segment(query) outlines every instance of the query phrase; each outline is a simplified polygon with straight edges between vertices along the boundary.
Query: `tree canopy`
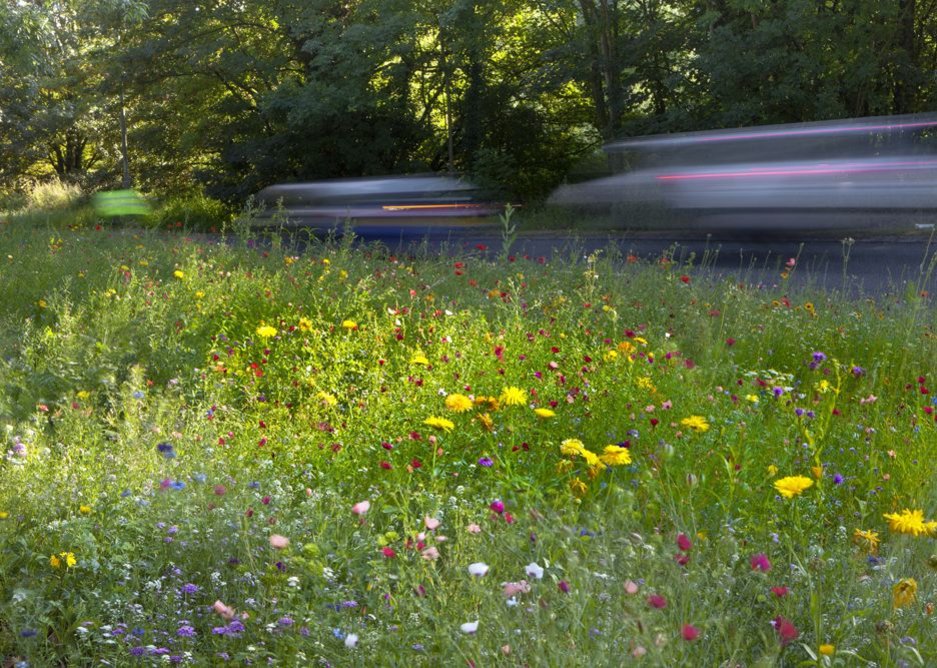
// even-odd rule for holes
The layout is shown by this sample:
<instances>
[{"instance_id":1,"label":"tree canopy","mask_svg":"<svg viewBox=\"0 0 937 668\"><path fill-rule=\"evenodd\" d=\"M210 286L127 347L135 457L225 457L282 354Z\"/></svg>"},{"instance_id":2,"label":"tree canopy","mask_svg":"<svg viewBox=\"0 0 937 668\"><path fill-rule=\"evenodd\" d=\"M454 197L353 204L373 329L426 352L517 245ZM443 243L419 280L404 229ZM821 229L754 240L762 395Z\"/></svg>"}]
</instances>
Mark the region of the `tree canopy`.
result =
<instances>
[{"instance_id":1,"label":"tree canopy","mask_svg":"<svg viewBox=\"0 0 937 668\"><path fill-rule=\"evenodd\" d=\"M452 170L518 198L541 198L605 140L642 134L923 111L933 108L937 65L937 0L10 0L0 5L0 187L55 175L92 188L121 182L122 139L126 137L126 163L137 187L156 192L202 187L216 197L239 202L267 184L287 180Z\"/></svg>"}]
</instances>

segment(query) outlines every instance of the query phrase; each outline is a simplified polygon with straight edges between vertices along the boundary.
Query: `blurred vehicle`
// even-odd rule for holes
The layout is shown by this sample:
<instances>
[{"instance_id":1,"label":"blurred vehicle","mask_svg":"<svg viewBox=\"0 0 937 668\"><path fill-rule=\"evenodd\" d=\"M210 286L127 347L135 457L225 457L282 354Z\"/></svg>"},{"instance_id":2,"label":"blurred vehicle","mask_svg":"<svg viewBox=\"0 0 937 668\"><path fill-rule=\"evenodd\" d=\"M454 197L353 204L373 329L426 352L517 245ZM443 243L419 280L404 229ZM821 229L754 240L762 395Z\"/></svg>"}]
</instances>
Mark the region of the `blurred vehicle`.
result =
<instances>
[{"instance_id":1,"label":"blurred vehicle","mask_svg":"<svg viewBox=\"0 0 937 668\"><path fill-rule=\"evenodd\" d=\"M459 178L434 175L372 177L274 185L263 189L255 199L262 208L259 218L260 224L307 228L314 232L342 234L348 224L357 236L385 238L443 235L492 227L497 223L495 217L504 207L485 199L477 187Z\"/></svg>"},{"instance_id":2,"label":"blurred vehicle","mask_svg":"<svg viewBox=\"0 0 937 668\"><path fill-rule=\"evenodd\" d=\"M786 224L855 220L855 214L922 213L937 211L937 114L846 120L688 133L644 138L608 144L605 148L612 160L631 168L625 172L585 183L561 187L551 198L553 203L582 206L611 205L655 205L712 221L723 215L726 220L738 220L743 215L781 214Z\"/></svg>"}]
</instances>

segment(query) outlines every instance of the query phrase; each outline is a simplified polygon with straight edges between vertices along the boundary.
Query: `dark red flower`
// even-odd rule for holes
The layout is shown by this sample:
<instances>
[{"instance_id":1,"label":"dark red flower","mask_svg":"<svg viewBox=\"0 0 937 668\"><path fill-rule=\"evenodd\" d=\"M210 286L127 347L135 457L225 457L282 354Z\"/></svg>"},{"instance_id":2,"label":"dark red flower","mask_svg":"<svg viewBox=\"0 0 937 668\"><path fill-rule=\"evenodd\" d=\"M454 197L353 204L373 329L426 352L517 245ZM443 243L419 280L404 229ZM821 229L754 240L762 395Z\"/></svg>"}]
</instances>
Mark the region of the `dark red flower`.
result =
<instances>
[{"instance_id":1,"label":"dark red flower","mask_svg":"<svg viewBox=\"0 0 937 668\"><path fill-rule=\"evenodd\" d=\"M779 615L774 619L772 623L775 628L782 646L800 637L799 636L799 632L791 621Z\"/></svg>"}]
</instances>

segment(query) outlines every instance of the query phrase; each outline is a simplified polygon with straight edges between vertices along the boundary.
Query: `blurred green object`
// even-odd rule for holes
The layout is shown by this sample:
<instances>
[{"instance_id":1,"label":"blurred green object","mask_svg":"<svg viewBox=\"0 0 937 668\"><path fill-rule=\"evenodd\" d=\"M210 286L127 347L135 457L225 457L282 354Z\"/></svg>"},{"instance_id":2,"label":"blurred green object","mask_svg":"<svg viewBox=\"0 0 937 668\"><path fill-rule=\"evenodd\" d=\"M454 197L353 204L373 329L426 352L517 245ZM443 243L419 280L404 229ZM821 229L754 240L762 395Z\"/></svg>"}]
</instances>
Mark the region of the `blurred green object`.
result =
<instances>
[{"instance_id":1,"label":"blurred green object","mask_svg":"<svg viewBox=\"0 0 937 668\"><path fill-rule=\"evenodd\" d=\"M93 199L95 209L98 214L105 217L144 215L149 214L150 208L145 199L135 190L116 190L118 191L98 192Z\"/></svg>"}]
</instances>

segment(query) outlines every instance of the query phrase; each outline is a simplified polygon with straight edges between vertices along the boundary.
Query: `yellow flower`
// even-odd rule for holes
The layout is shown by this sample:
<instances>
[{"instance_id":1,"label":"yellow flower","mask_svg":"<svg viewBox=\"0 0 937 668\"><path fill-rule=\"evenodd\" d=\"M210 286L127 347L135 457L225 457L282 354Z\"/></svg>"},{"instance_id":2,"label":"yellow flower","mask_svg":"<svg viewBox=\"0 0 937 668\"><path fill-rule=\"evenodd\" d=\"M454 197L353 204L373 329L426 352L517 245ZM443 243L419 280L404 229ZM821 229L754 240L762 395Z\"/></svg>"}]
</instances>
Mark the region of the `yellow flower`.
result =
<instances>
[{"instance_id":1,"label":"yellow flower","mask_svg":"<svg viewBox=\"0 0 937 668\"><path fill-rule=\"evenodd\" d=\"M835 646L831 644L821 644L818 648L819 654L825 656L832 656L835 651Z\"/></svg>"},{"instance_id":2,"label":"yellow flower","mask_svg":"<svg viewBox=\"0 0 937 668\"><path fill-rule=\"evenodd\" d=\"M814 466L810 468L814 478L819 480L823 474L823 466Z\"/></svg>"},{"instance_id":3,"label":"yellow flower","mask_svg":"<svg viewBox=\"0 0 937 668\"><path fill-rule=\"evenodd\" d=\"M345 319L342 323L342 327L347 330L357 330L359 326L354 320L349 319Z\"/></svg>"},{"instance_id":4,"label":"yellow flower","mask_svg":"<svg viewBox=\"0 0 937 668\"><path fill-rule=\"evenodd\" d=\"M575 478L570 481L570 488L574 496L578 498L582 498L587 492L588 488L586 484L579 478Z\"/></svg>"},{"instance_id":5,"label":"yellow flower","mask_svg":"<svg viewBox=\"0 0 937 668\"><path fill-rule=\"evenodd\" d=\"M51 555L49 560L50 566L54 568L58 568L61 566L61 562L57 555Z\"/></svg>"},{"instance_id":6,"label":"yellow flower","mask_svg":"<svg viewBox=\"0 0 937 668\"><path fill-rule=\"evenodd\" d=\"M526 403L527 399L527 393L523 390L514 386L510 386L503 389L499 400L506 405L522 405Z\"/></svg>"},{"instance_id":7,"label":"yellow flower","mask_svg":"<svg viewBox=\"0 0 937 668\"><path fill-rule=\"evenodd\" d=\"M757 395L752 394L748 394L745 398L748 402L753 403L759 403L759 399Z\"/></svg>"},{"instance_id":8,"label":"yellow flower","mask_svg":"<svg viewBox=\"0 0 937 668\"><path fill-rule=\"evenodd\" d=\"M488 411L496 411L500 409L500 404L498 398L491 396L477 396L474 401L476 405L481 406L486 405Z\"/></svg>"},{"instance_id":9,"label":"yellow flower","mask_svg":"<svg viewBox=\"0 0 937 668\"><path fill-rule=\"evenodd\" d=\"M893 607L898 608L905 607L913 603L916 597L917 585L916 580L912 578L906 578L901 580L893 586Z\"/></svg>"},{"instance_id":10,"label":"yellow flower","mask_svg":"<svg viewBox=\"0 0 937 668\"><path fill-rule=\"evenodd\" d=\"M604 355L604 360L607 362L612 362L616 360L618 356L618 352L615 350L608 350Z\"/></svg>"},{"instance_id":11,"label":"yellow flower","mask_svg":"<svg viewBox=\"0 0 937 668\"><path fill-rule=\"evenodd\" d=\"M632 459L628 449L617 445L607 445L604 449L600 459L606 464L610 466L628 465L632 463Z\"/></svg>"},{"instance_id":12,"label":"yellow flower","mask_svg":"<svg viewBox=\"0 0 937 668\"><path fill-rule=\"evenodd\" d=\"M578 439L565 439L560 446L561 453L566 456L574 457L582 454L585 450L584 444Z\"/></svg>"},{"instance_id":13,"label":"yellow flower","mask_svg":"<svg viewBox=\"0 0 937 668\"><path fill-rule=\"evenodd\" d=\"M699 433L705 433L710 427L707 421L702 416L692 415L681 420L680 423L683 426Z\"/></svg>"},{"instance_id":14,"label":"yellow flower","mask_svg":"<svg viewBox=\"0 0 937 668\"><path fill-rule=\"evenodd\" d=\"M767 467L767 470L769 477L774 477L777 475L779 470L777 466L773 464L772 464Z\"/></svg>"},{"instance_id":15,"label":"yellow flower","mask_svg":"<svg viewBox=\"0 0 937 668\"><path fill-rule=\"evenodd\" d=\"M819 382L817 389L821 394L825 394L829 392L832 388L832 387L829 381L824 379Z\"/></svg>"},{"instance_id":16,"label":"yellow flower","mask_svg":"<svg viewBox=\"0 0 937 668\"><path fill-rule=\"evenodd\" d=\"M491 417L488 413L478 414L477 418L482 425L483 428L490 432L493 431L494 425L493 421Z\"/></svg>"},{"instance_id":17,"label":"yellow flower","mask_svg":"<svg viewBox=\"0 0 937 668\"><path fill-rule=\"evenodd\" d=\"M880 541L879 534L871 530L862 530L858 528L854 530L853 538L853 542L865 550L869 555L876 555Z\"/></svg>"},{"instance_id":18,"label":"yellow flower","mask_svg":"<svg viewBox=\"0 0 937 668\"><path fill-rule=\"evenodd\" d=\"M432 416L424 420L423 424L438 429L448 432L453 431L455 424L449 420L444 418Z\"/></svg>"},{"instance_id":19,"label":"yellow flower","mask_svg":"<svg viewBox=\"0 0 937 668\"><path fill-rule=\"evenodd\" d=\"M41 309L45 309L47 306L47 302L43 299L39 299L37 302L38 307Z\"/></svg>"},{"instance_id":20,"label":"yellow flower","mask_svg":"<svg viewBox=\"0 0 937 668\"><path fill-rule=\"evenodd\" d=\"M91 506L87 505L80 505L79 508L79 512L84 515L89 515L92 511L92 510Z\"/></svg>"},{"instance_id":21,"label":"yellow flower","mask_svg":"<svg viewBox=\"0 0 937 668\"><path fill-rule=\"evenodd\" d=\"M605 464L601 462L599 456L587 449L582 449L581 455L588 465L593 469L599 471L605 468Z\"/></svg>"},{"instance_id":22,"label":"yellow flower","mask_svg":"<svg viewBox=\"0 0 937 668\"><path fill-rule=\"evenodd\" d=\"M185 276L184 272L180 270L176 270L173 272L173 276L177 279L183 279Z\"/></svg>"},{"instance_id":23,"label":"yellow flower","mask_svg":"<svg viewBox=\"0 0 937 668\"><path fill-rule=\"evenodd\" d=\"M635 346L631 342L627 341L621 341L617 347L619 352L625 354L629 354L635 350Z\"/></svg>"},{"instance_id":24,"label":"yellow flower","mask_svg":"<svg viewBox=\"0 0 937 668\"><path fill-rule=\"evenodd\" d=\"M557 414L553 410L546 408L537 408L533 410L539 418L548 419L553 417Z\"/></svg>"},{"instance_id":25,"label":"yellow flower","mask_svg":"<svg viewBox=\"0 0 937 668\"><path fill-rule=\"evenodd\" d=\"M311 331L312 327L312 323L310 319L303 317L299 318L298 326L299 330L306 332Z\"/></svg>"},{"instance_id":26,"label":"yellow flower","mask_svg":"<svg viewBox=\"0 0 937 668\"><path fill-rule=\"evenodd\" d=\"M0 520L4 520L8 519L9 515L10 514L6 511L0 511Z\"/></svg>"},{"instance_id":27,"label":"yellow flower","mask_svg":"<svg viewBox=\"0 0 937 668\"><path fill-rule=\"evenodd\" d=\"M559 474L564 474L569 472L574 466L573 462L567 459L563 459L556 463L556 469Z\"/></svg>"},{"instance_id":28,"label":"yellow flower","mask_svg":"<svg viewBox=\"0 0 937 668\"><path fill-rule=\"evenodd\" d=\"M781 495L788 499L791 499L810 487L814 484L813 480L804 476L790 476L775 481L774 486Z\"/></svg>"},{"instance_id":29,"label":"yellow flower","mask_svg":"<svg viewBox=\"0 0 937 668\"><path fill-rule=\"evenodd\" d=\"M923 515L923 510L915 510L905 509L900 513L890 513L882 515L889 521L889 529L894 532L903 534L912 535L916 537L923 536L932 536L937 535L937 521L925 521Z\"/></svg>"},{"instance_id":30,"label":"yellow flower","mask_svg":"<svg viewBox=\"0 0 937 668\"><path fill-rule=\"evenodd\" d=\"M421 352L418 351L413 354L410 359L410 364L415 365L429 366L430 363L428 358Z\"/></svg>"},{"instance_id":31,"label":"yellow flower","mask_svg":"<svg viewBox=\"0 0 937 668\"><path fill-rule=\"evenodd\" d=\"M316 395L316 399L326 405L332 407L336 406L338 402L336 398L332 395L324 391L319 391Z\"/></svg>"},{"instance_id":32,"label":"yellow flower","mask_svg":"<svg viewBox=\"0 0 937 668\"><path fill-rule=\"evenodd\" d=\"M803 306L804 310L810 314L811 316L815 316L816 313L814 304L811 302L806 302Z\"/></svg>"},{"instance_id":33,"label":"yellow flower","mask_svg":"<svg viewBox=\"0 0 937 668\"><path fill-rule=\"evenodd\" d=\"M205 292L201 290L199 290L194 293L195 298L197 299L201 299L205 296Z\"/></svg>"},{"instance_id":34,"label":"yellow flower","mask_svg":"<svg viewBox=\"0 0 937 668\"><path fill-rule=\"evenodd\" d=\"M80 400L84 400L89 398L90 396L90 392L86 390L81 390L76 393L76 398Z\"/></svg>"},{"instance_id":35,"label":"yellow flower","mask_svg":"<svg viewBox=\"0 0 937 668\"><path fill-rule=\"evenodd\" d=\"M461 413L471 410L473 406L472 400L463 394L454 393L447 396L445 400L445 404L448 409L454 412Z\"/></svg>"},{"instance_id":36,"label":"yellow flower","mask_svg":"<svg viewBox=\"0 0 937 668\"><path fill-rule=\"evenodd\" d=\"M652 393L656 392L656 388L653 383L650 377L646 376L638 377L637 384L638 388L641 389L646 390Z\"/></svg>"},{"instance_id":37,"label":"yellow flower","mask_svg":"<svg viewBox=\"0 0 937 668\"><path fill-rule=\"evenodd\" d=\"M255 330L257 335L264 339L271 338L277 335L277 329L271 326L267 325L261 325Z\"/></svg>"},{"instance_id":38,"label":"yellow flower","mask_svg":"<svg viewBox=\"0 0 937 668\"><path fill-rule=\"evenodd\" d=\"M70 568L75 566L77 562L75 557L72 552L67 552L59 554L65 562L66 568Z\"/></svg>"}]
</instances>

